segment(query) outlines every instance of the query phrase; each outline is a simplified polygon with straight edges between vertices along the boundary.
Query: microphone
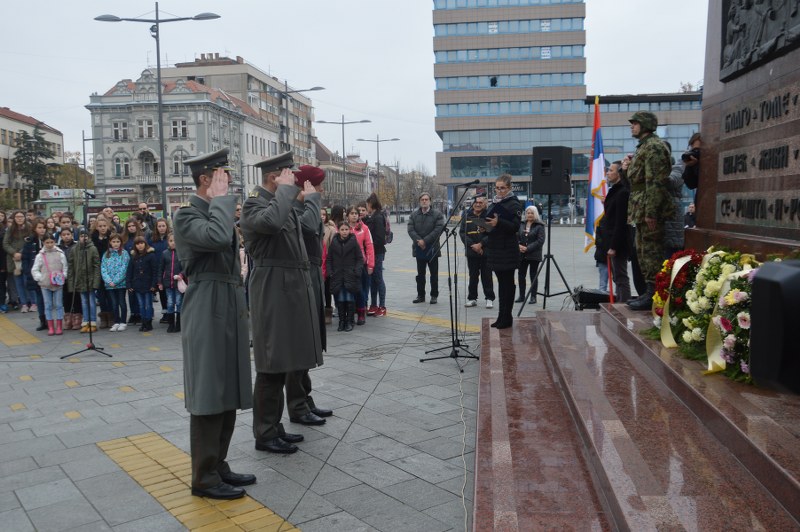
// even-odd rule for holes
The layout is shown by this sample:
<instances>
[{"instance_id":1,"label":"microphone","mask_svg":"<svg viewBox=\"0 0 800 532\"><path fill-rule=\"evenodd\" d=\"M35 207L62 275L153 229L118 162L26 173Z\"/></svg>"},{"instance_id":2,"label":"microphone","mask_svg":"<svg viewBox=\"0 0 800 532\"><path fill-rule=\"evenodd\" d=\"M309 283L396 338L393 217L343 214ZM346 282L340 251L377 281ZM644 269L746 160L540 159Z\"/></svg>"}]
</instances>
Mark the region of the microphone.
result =
<instances>
[{"instance_id":1,"label":"microphone","mask_svg":"<svg viewBox=\"0 0 800 532\"><path fill-rule=\"evenodd\" d=\"M454 186L457 188L462 187L468 187L474 185L476 185L480 183L480 179L476 179L470 182L464 183L462 183Z\"/></svg>"}]
</instances>

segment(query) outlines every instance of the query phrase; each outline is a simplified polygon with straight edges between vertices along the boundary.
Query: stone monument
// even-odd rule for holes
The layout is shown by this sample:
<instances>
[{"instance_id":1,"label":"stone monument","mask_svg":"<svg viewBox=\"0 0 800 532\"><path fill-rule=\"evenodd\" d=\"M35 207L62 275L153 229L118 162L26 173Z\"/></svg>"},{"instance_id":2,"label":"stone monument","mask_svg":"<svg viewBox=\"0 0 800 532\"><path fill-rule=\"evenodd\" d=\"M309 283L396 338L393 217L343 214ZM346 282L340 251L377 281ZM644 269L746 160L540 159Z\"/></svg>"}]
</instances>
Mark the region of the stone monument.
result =
<instances>
[{"instance_id":1,"label":"stone monument","mask_svg":"<svg viewBox=\"0 0 800 532\"><path fill-rule=\"evenodd\" d=\"M784 253L800 248L800 48L800 0L710 0L709 7L703 95L702 146L700 165L700 181L697 191L697 228L686 231L686 246L703 250L711 245L720 245L757 254Z\"/></svg>"}]
</instances>

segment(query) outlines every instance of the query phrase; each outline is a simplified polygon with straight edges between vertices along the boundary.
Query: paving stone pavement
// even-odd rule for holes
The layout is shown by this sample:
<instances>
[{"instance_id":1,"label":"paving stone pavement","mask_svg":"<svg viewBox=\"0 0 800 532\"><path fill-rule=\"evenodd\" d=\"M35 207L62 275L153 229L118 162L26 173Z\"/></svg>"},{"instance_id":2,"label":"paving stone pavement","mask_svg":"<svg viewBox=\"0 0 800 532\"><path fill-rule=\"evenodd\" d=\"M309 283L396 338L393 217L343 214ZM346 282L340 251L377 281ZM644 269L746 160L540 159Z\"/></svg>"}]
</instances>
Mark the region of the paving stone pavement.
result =
<instances>
[{"instance_id":1,"label":"paving stone pavement","mask_svg":"<svg viewBox=\"0 0 800 532\"><path fill-rule=\"evenodd\" d=\"M325 365L312 371L315 402L335 412L324 426L305 427L284 421L288 430L306 435L298 453L286 457L254 450L250 410L239 413L229 458L233 470L257 474L258 484L246 488L249 495L303 531L404 530L446 531L471 529L478 361L472 359L420 361L427 349L446 348L429 356L450 354L450 331L441 320L449 320L447 264L441 259L439 304L413 304L415 265L402 227L395 227L396 241L389 245L385 265L388 317L370 318L350 334L329 329ZM100 442L154 432L188 453L188 414L184 409L180 334L167 334L160 324L150 334L131 329L120 333L98 332L94 341L114 358L88 352L62 361L58 357L83 348L88 336L67 330L61 338L35 333L36 315L13 312L0 317L6 325L0 331L0 530L183 530L183 525L97 446ZM597 274L591 255L584 255L582 227L553 227L553 253L570 285L597 286ZM467 277L464 259L459 257L457 314L473 331L483 318L495 318L497 308L463 308ZM19 344L17 337L1 337L10 323L33 335L39 342ZM478 333L458 333L463 343L478 355L480 340ZM548 301L548 309L560 310L564 295ZM564 288L554 268L551 293ZM529 316L542 306L527 306L523 314ZM392 310L403 314L403 318L392 318Z\"/></svg>"}]
</instances>

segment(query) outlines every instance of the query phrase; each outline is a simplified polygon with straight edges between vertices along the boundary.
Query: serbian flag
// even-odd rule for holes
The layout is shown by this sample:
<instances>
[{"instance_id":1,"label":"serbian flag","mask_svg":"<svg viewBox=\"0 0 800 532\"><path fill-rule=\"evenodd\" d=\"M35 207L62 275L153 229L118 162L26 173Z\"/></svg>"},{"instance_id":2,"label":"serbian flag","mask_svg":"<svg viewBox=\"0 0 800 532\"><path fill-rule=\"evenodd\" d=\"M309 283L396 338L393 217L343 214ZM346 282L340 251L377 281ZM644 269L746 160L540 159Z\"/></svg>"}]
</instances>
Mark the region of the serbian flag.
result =
<instances>
[{"instance_id":1,"label":"serbian flag","mask_svg":"<svg viewBox=\"0 0 800 532\"><path fill-rule=\"evenodd\" d=\"M595 105L592 150L593 157L589 170L589 191L586 208L585 233L585 253L589 251L595 243L596 230L604 213L603 201L606 194L605 163L601 131L599 97L595 96Z\"/></svg>"}]
</instances>

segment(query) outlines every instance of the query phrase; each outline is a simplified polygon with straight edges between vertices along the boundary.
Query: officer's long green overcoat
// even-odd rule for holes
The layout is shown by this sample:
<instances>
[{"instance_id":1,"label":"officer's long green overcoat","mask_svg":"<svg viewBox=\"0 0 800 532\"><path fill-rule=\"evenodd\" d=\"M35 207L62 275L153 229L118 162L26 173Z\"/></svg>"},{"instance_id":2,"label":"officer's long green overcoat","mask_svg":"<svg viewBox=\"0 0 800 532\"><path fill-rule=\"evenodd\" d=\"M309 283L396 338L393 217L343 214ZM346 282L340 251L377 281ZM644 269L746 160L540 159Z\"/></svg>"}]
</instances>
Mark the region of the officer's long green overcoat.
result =
<instances>
[{"instance_id":1,"label":"officer's long green overcoat","mask_svg":"<svg viewBox=\"0 0 800 532\"><path fill-rule=\"evenodd\" d=\"M240 224L247 249L252 257L249 290L253 336L253 348L256 371L260 373L278 373L310 369L322 364L322 349L314 286L311 280L310 266L303 239L298 213L293 207L300 190L295 185L279 185L274 194L259 186L243 205ZM320 197L318 193L306 195L306 199L319 211Z\"/></svg>"},{"instance_id":2,"label":"officer's long green overcoat","mask_svg":"<svg viewBox=\"0 0 800 532\"><path fill-rule=\"evenodd\" d=\"M174 234L177 252L184 272L188 278L188 286L184 296L181 315L185 395L186 408L192 415L208 415L252 407L252 388L247 310L241 278L238 236L235 231L234 214L237 198L233 196L216 197L209 202L193 195L188 206L177 210L174 219Z\"/></svg>"}]
</instances>

